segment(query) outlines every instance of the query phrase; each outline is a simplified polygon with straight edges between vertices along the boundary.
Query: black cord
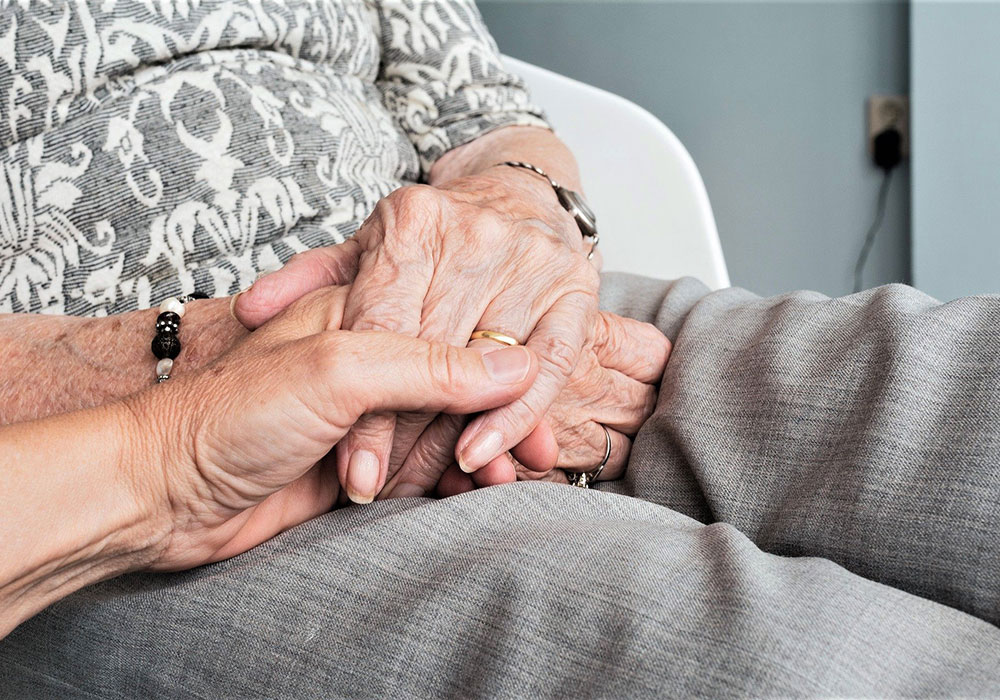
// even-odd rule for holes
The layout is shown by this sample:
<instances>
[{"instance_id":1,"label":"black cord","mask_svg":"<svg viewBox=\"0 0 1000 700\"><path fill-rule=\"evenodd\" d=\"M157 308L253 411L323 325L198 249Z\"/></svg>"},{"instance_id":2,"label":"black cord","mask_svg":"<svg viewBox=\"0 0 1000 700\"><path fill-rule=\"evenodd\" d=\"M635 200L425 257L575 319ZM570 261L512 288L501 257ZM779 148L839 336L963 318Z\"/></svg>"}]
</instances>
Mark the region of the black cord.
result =
<instances>
[{"instance_id":1,"label":"black cord","mask_svg":"<svg viewBox=\"0 0 1000 700\"><path fill-rule=\"evenodd\" d=\"M862 276L866 262L877 233L884 219L887 196L891 181L892 169L884 169L884 175L878 196L875 218L867 233L864 244L856 264L854 272L854 294L862 291Z\"/></svg>"}]
</instances>

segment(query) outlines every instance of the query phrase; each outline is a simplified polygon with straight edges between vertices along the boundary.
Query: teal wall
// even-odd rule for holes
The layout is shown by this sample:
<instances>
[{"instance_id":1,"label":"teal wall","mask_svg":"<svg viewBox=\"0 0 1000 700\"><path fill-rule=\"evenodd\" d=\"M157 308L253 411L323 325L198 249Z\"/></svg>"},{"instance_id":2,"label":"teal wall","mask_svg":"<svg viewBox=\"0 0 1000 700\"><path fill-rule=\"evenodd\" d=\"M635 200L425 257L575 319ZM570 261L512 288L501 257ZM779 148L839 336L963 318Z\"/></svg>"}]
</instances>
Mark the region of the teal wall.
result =
<instances>
[{"instance_id":1,"label":"teal wall","mask_svg":"<svg viewBox=\"0 0 1000 700\"><path fill-rule=\"evenodd\" d=\"M480 7L503 52L623 95L650 110L674 130L692 154L703 175L714 210L733 283L767 294L805 287L836 295L851 291L853 265L874 212L880 174L866 159L865 99L871 94L908 92L908 8L905 3L867 0L844 2L662 2L479 0ZM869 260L866 286L909 279L909 173L906 165L894 177L884 225Z\"/></svg>"},{"instance_id":2,"label":"teal wall","mask_svg":"<svg viewBox=\"0 0 1000 700\"><path fill-rule=\"evenodd\" d=\"M969 294L1000 291L1000 4L979 2L929 2L919 0L913 4L912 91L914 104L913 219L913 272L917 286L938 298L946 300Z\"/></svg>"}]
</instances>

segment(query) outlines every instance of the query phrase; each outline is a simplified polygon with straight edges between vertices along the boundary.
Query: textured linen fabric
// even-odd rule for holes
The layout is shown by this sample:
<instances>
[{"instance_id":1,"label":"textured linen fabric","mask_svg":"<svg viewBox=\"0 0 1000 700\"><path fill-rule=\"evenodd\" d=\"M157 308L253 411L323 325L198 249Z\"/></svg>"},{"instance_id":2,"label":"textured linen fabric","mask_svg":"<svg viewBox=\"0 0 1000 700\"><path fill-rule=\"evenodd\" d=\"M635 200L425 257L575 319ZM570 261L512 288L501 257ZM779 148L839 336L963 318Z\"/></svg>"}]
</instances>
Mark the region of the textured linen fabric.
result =
<instances>
[{"instance_id":1,"label":"textured linen fabric","mask_svg":"<svg viewBox=\"0 0 1000 700\"><path fill-rule=\"evenodd\" d=\"M602 285L605 306L655 323L676 341L655 414L638 435L626 479L592 490L525 482L442 500L404 499L339 510L302 525L237 558L181 574L125 576L79 591L20 626L0 646L0 697L132 697L653 697L997 696L1000 692L1000 631L997 627L997 540L992 515L1000 490L997 480L997 335L985 331L996 323L1000 298L983 297L945 306L898 285L839 300L803 293L763 300L740 290L709 291L695 280L663 282L610 274ZM910 415L902 434L876 417ZM792 557L763 552L795 550ZM863 577L893 581L896 588Z\"/></svg>"},{"instance_id":2,"label":"textured linen fabric","mask_svg":"<svg viewBox=\"0 0 1000 700\"><path fill-rule=\"evenodd\" d=\"M599 697L986 696L1000 689L1000 630L966 614L863 579L823 559L764 555L730 525L703 525L680 514L638 499L547 484L521 484L494 488L442 501L403 499L344 509L311 521L242 556L182 574L127 576L87 589L53 606L0 643L0 695L13 698L60 697Z\"/></svg>"},{"instance_id":3,"label":"textured linen fabric","mask_svg":"<svg viewBox=\"0 0 1000 700\"><path fill-rule=\"evenodd\" d=\"M637 439L625 481L611 488L638 494L702 521L731 523L769 553L826 557L863 576L960 609L1000 626L1000 295L970 297L943 304L911 288L895 284L836 299L807 291L764 299L738 288L711 293L693 278L671 283L620 275L604 282L605 303L661 327L676 343L660 389L658 408Z\"/></svg>"},{"instance_id":4,"label":"textured linen fabric","mask_svg":"<svg viewBox=\"0 0 1000 700\"><path fill-rule=\"evenodd\" d=\"M518 79L503 69L497 48L470 0L3 0L0 11L0 312L40 312L100 315L149 307L164 297L198 289L220 297L251 284L258 270L279 266L297 251L340 242L352 235L380 198L402 185L418 181L444 152L504 125L546 125Z\"/></svg>"}]
</instances>

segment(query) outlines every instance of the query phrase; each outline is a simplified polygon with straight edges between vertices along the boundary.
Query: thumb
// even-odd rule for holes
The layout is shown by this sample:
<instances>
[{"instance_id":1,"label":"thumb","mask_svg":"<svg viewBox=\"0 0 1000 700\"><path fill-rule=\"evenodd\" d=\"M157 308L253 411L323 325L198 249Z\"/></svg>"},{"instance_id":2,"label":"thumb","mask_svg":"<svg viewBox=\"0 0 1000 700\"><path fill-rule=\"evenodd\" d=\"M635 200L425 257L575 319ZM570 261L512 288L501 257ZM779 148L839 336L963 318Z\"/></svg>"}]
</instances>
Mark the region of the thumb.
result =
<instances>
[{"instance_id":1,"label":"thumb","mask_svg":"<svg viewBox=\"0 0 1000 700\"><path fill-rule=\"evenodd\" d=\"M672 349L671 344L667 337L653 325L602 311L597 318L594 340L594 349L598 362L606 369L615 370L641 383L654 384L659 382L663 374Z\"/></svg>"},{"instance_id":2,"label":"thumb","mask_svg":"<svg viewBox=\"0 0 1000 700\"><path fill-rule=\"evenodd\" d=\"M502 406L514 401L527 391L538 372L538 362L534 353L522 346L499 348L462 348L383 331L333 331L324 333L314 356L320 371L311 376L324 378L318 397L323 404L348 410L350 423L365 413L396 411L468 414Z\"/></svg>"},{"instance_id":3,"label":"thumb","mask_svg":"<svg viewBox=\"0 0 1000 700\"><path fill-rule=\"evenodd\" d=\"M295 255L281 268L260 278L248 289L236 295L232 304L232 311L237 320L250 330L254 330L268 321L304 295L323 287L351 284L356 276L361 245L352 239L337 245L309 250Z\"/></svg>"},{"instance_id":4,"label":"thumb","mask_svg":"<svg viewBox=\"0 0 1000 700\"><path fill-rule=\"evenodd\" d=\"M338 287L327 286L308 293L285 308L251 334L247 341L256 350L266 347L274 347L328 331L337 330L341 327L345 305L351 288L347 286Z\"/></svg>"}]
</instances>

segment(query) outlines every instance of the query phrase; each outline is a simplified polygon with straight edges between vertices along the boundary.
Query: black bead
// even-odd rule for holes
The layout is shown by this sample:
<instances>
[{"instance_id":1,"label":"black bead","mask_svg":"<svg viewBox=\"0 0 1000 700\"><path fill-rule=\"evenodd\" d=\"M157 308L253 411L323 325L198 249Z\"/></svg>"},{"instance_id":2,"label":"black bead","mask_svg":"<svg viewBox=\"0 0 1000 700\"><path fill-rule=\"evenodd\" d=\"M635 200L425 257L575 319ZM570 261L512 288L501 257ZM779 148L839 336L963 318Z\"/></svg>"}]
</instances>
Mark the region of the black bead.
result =
<instances>
[{"instance_id":1,"label":"black bead","mask_svg":"<svg viewBox=\"0 0 1000 700\"><path fill-rule=\"evenodd\" d=\"M202 299L208 299L209 295L206 293L198 291L195 291L190 294L186 296L193 300Z\"/></svg>"},{"instance_id":2,"label":"black bead","mask_svg":"<svg viewBox=\"0 0 1000 700\"><path fill-rule=\"evenodd\" d=\"M181 350L181 345L177 336L173 334L157 334L152 341L151 348L154 355L159 359L169 358L174 359L178 356Z\"/></svg>"},{"instance_id":3,"label":"black bead","mask_svg":"<svg viewBox=\"0 0 1000 700\"><path fill-rule=\"evenodd\" d=\"M176 335L179 331L180 321L180 316L173 312L168 311L158 315L155 326L156 332Z\"/></svg>"}]
</instances>

